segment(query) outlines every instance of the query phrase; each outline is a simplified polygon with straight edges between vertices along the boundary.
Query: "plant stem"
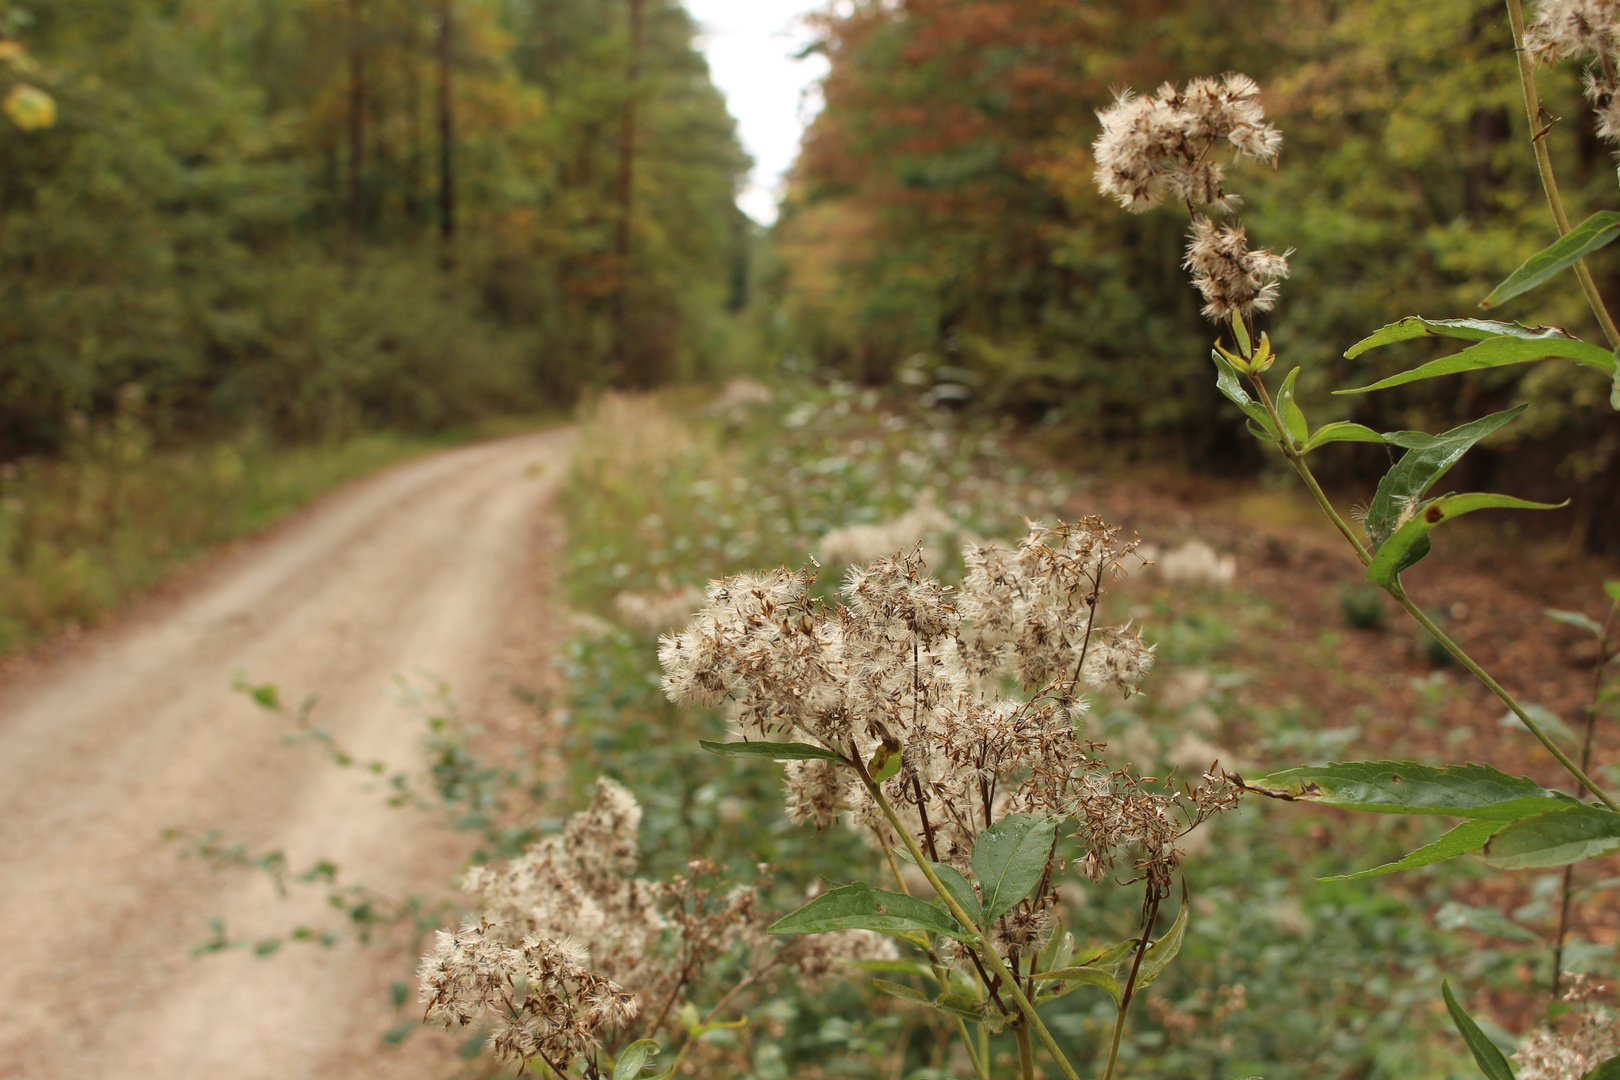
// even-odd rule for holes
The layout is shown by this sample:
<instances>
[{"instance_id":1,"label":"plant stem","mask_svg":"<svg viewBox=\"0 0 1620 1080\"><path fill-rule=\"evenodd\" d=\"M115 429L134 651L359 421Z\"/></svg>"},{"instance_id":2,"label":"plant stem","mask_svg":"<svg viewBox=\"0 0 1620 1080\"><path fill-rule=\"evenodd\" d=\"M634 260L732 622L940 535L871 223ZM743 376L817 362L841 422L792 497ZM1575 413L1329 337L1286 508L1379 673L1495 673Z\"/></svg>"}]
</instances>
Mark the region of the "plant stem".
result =
<instances>
[{"instance_id":1,"label":"plant stem","mask_svg":"<svg viewBox=\"0 0 1620 1080\"><path fill-rule=\"evenodd\" d=\"M1027 1024L1019 1023L1013 1027L1019 1053L1020 1075L1023 1080L1035 1080L1035 1068L1032 1044Z\"/></svg>"},{"instance_id":2,"label":"plant stem","mask_svg":"<svg viewBox=\"0 0 1620 1080\"><path fill-rule=\"evenodd\" d=\"M918 866L947 907L968 934L978 939L978 946L974 950L989 966L1011 993L1019 1011L1041 1042L1052 1055L1067 1080L1081 1080L1038 1015L1034 1006L976 923L939 879L930 862L872 778L863 761L856 755L853 762L865 786L896 832L904 841Z\"/></svg>"},{"instance_id":3,"label":"plant stem","mask_svg":"<svg viewBox=\"0 0 1620 1080\"><path fill-rule=\"evenodd\" d=\"M981 1063L979 1055L975 1053L974 1042L963 1018L956 1017L957 1028L967 1052L977 1080L989 1080L987 1062ZM873 829L883 850L899 890L904 895L911 895L887 839L879 829ZM949 991L948 974L931 945L928 954L934 975L942 993Z\"/></svg>"},{"instance_id":4,"label":"plant stem","mask_svg":"<svg viewBox=\"0 0 1620 1080\"><path fill-rule=\"evenodd\" d=\"M1398 578L1386 589L1396 601L1456 659L1496 694L1566 770L1609 809L1620 814L1620 806L1589 777L1586 772L1567 756L1513 697L1442 630L1409 598Z\"/></svg>"},{"instance_id":5,"label":"plant stem","mask_svg":"<svg viewBox=\"0 0 1620 1080\"><path fill-rule=\"evenodd\" d=\"M1263 380L1258 373L1251 373L1250 378L1279 435L1277 444L1284 455L1295 468L1323 511L1354 549L1363 565L1370 564L1371 556L1349 525L1338 513L1325 494L1306 463L1303 455L1294 447L1292 438L1270 396Z\"/></svg>"},{"instance_id":6,"label":"plant stem","mask_svg":"<svg viewBox=\"0 0 1620 1080\"><path fill-rule=\"evenodd\" d=\"M1542 110L1535 81L1534 60L1524 48L1524 18L1521 0L1505 0L1509 15L1523 96L1527 113L1533 151L1550 209L1561 236L1569 233L1571 227L1554 172L1544 132L1537 133ZM1576 262L1575 269L1584 294L1611 347L1620 349L1620 332L1602 300L1590 271L1584 259Z\"/></svg>"},{"instance_id":7,"label":"plant stem","mask_svg":"<svg viewBox=\"0 0 1620 1080\"><path fill-rule=\"evenodd\" d=\"M1581 766L1583 770L1590 769L1591 750L1597 713L1600 706L1605 672L1609 659L1610 635L1616 616L1620 611L1619 599L1611 607L1598 640L1599 651L1593 681L1591 700L1586 710L1586 725L1582 749ZM1553 968L1551 978L1551 997L1556 1004L1561 984L1562 962L1573 894L1573 862L1564 868L1560 916L1553 956Z\"/></svg>"},{"instance_id":8,"label":"plant stem","mask_svg":"<svg viewBox=\"0 0 1620 1080\"><path fill-rule=\"evenodd\" d=\"M1144 901L1142 937L1138 943L1129 977L1123 990L1116 1015L1109 1056L1103 1080L1112 1080L1128 1012L1133 999L1140 965L1149 943L1158 912L1158 900L1150 883L1148 894Z\"/></svg>"}]
</instances>

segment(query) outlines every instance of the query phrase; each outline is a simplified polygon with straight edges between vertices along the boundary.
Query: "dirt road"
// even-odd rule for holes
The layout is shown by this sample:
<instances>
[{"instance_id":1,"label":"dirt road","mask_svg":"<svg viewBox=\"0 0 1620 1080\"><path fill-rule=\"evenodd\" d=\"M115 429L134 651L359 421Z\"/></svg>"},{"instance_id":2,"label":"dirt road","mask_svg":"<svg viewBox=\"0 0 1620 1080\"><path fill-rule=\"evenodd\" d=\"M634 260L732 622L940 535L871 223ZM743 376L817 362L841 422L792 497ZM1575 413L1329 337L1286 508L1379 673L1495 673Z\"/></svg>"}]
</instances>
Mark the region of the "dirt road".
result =
<instances>
[{"instance_id":1,"label":"dirt road","mask_svg":"<svg viewBox=\"0 0 1620 1080\"><path fill-rule=\"evenodd\" d=\"M467 842L423 813L386 808L376 780L327 764L313 745L286 746L285 727L230 689L233 668L278 685L291 701L319 693L318 721L361 756L407 766L419 759L422 728L401 702L394 676L432 673L468 698L485 693L534 530L567 460L569 433L557 432L458 449L401 467L337 494L269 539L249 545L207 573L180 599L136 615L73 658L9 688L0 704L0 1077L238 1080L420 1075L436 1071L432 1038L384 1048L379 1034L397 1019L388 1000L389 982L409 978L405 948L289 946L265 960L242 948L194 958L212 916L224 918L232 936L255 937L306 922L332 926L339 918L313 897L280 902L265 877L181 858L163 830L215 831L255 852L280 848L296 871L323 857L339 862L344 877L390 893L443 892Z\"/></svg>"}]
</instances>

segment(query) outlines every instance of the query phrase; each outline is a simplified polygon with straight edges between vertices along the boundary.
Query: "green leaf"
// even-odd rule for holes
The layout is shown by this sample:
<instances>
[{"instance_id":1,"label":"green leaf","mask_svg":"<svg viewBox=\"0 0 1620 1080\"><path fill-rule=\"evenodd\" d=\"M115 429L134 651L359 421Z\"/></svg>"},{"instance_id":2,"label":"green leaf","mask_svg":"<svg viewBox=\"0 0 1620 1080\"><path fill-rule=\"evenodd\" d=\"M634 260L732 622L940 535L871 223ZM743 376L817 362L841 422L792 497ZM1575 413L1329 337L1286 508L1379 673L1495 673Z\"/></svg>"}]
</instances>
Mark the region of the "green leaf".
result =
<instances>
[{"instance_id":1,"label":"green leaf","mask_svg":"<svg viewBox=\"0 0 1620 1080\"><path fill-rule=\"evenodd\" d=\"M1602 625L1583 613L1572 611L1550 608L1543 610L1546 617L1556 622L1577 627L1588 632L1601 639L1604 635L1604 629Z\"/></svg>"},{"instance_id":2,"label":"green leaf","mask_svg":"<svg viewBox=\"0 0 1620 1080\"><path fill-rule=\"evenodd\" d=\"M985 928L986 921L980 901L972 886L961 872L948 864L930 863L945 888L981 929Z\"/></svg>"},{"instance_id":3,"label":"green leaf","mask_svg":"<svg viewBox=\"0 0 1620 1080\"><path fill-rule=\"evenodd\" d=\"M1449 831L1439 839L1414 851L1401 859L1358 872L1316 879L1322 881L1342 881L1386 874L1416 868L1481 850L1489 839L1503 827L1500 821L1488 819L1468 821Z\"/></svg>"},{"instance_id":4,"label":"green leaf","mask_svg":"<svg viewBox=\"0 0 1620 1080\"><path fill-rule=\"evenodd\" d=\"M938 933L960 939L967 937L961 926L947 913L931 904L907 895L872 889L863 883L859 882L829 890L770 926L767 932L773 935L813 934L845 929L865 929L888 933L923 931Z\"/></svg>"},{"instance_id":5,"label":"green leaf","mask_svg":"<svg viewBox=\"0 0 1620 1080\"><path fill-rule=\"evenodd\" d=\"M1517 821L1499 831L1483 848L1483 857L1487 863L1499 869L1513 870L1555 867L1605 855L1620 849L1620 814L1602 808L1577 805Z\"/></svg>"},{"instance_id":6,"label":"green leaf","mask_svg":"<svg viewBox=\"0 0 1620 1080\"><path fill-rule=\"evenodd\" d=\"M1245 788L1271 797L1370 812L1426 814L1500 821L1511 821L1579 804L1568 795L1541 787L1528 778L1510 776L1488 765L1469 764L1434 767L1411 762L1378 761L1335 763L1324 766L1293 768L1241 785Z\"/></svg>"},{"instance_id":7,"label":"green leaf","mask_svg":"<svg viewBox=\"0 0 1620 1080\"><path fill-rule=\"evenodd\" d=\"M1421 559L1429 549L1428 533L1444 521L1479 510L1493 508L1551 510L1567 505L1568 500L1560 504L1543 504L1503 495L1484 493L1466 493L1446 496L1429 501L1418 507L1415 514L1406 522L1379 548L1367 572L1368 580L1388 589L1398 574Z\"/></svg>"},{"instance_id":8,"label":"green leaf","mask_svg":"<svg viewBox=\"0 0 1620 1080\"><path fill-rule=\"evenodd\" d=\"M1158 940L1150 943L1139 967L1133 993L1145 988L1154 982L1179 952L1183 944L1190 914L1190 900L1184 884L1182 899L1177 919L1168 932Z\"/></svg>"},{"instance_id":9,"label":"green leaf","mask_svg":"<svg viewBox=\"0 0 1620 1080\"><path fill-rule=\"evenodd\" d=\"M1218 370L1217 389L1238 407L1273 440L1277 439L1276 430L1265 407L1252 399L1243 388L1238 371L1218 352L1212 351L1212 358Z\"/></svg>"},{"instance_id":10,"label":"green leaf","mask_svg":"<svg viewBox=\"0 0 1620 1080\"><path fill-rule=\"evenodd\" d=\"M1286 377L1279 390L1276 404L1289 434L1297 445L1303 445L1308 442L1310 433L1306 419L1295 399L1295 384L1301 368L1296 366Z\"/></svg>"},{"instance_id":11,"label":"green leaf","mask_svg":"<svg viewBox=\"0 0 1620 1080\"><path fill-rule=\"evenodd\" d=\"M1247 358L1252 356L1252 343L1246 326L1240 313L1234 310L1230 322L1234 333L1234 337L1240 354Z\"/></svg>"},{"instance_id":12,"label":"green leaf","mask_svg":"<svg viewBox=\"0 0 1620 1080\"><path fill-rule=\"evenodd\" d=\"M1533 340L1556 338L1579 340L1561 328L1543 326L1527 327L1519 323L1476 319L1432 320L1411 316L1386 326L1358 342L1344 353L1345 358L1352 359L1373 348L1392 343L1424 337L1442 337L1477 341L1503 337Z\"/></svg>"},{"instance_id":13,"label":"green leaf","mask_svg":"<svg viewBox=\"0 0 1620 1080\"><path fill-rule=\"evenodd\" d=\"M1443 930L1468 929L1530 944L1538 944L1542 936L1514 922L1494 907L1478 907L1459 903L1455 901L1447 901L1435 914L1436 925Z\"/></svg>"},{"instance_id":14,"label":"green leaf","mask_svg":"<svg viewBox=\"0 0 1620 1080\"><path fill-rule=\"evenodd\" d=\"M846 759L838 753L816 745L799 743L751 742L716 742L700 739L701 748L711 753L725 757L766 759L778 761L795 760L827 760L847 763Z\"/></svg>"},{"instance_id":15,"label":"green leaf","mask_svg":"<svg viewBox=\"0 0 1620 1080\"><path fill-rule=\"evenodd\" d=\"M1620 580L1605 582L1604 586L1606 594L1615 602L1620 602Z\"/></svg>"},{"instance_id":16,"label":"green leaf","mask_svg":"<svg viewBox=\"0 0 1620 1080\"><path fill-rule=\"evenodd\" d=\"M848 966L861 970L872 972L898 973L918 975L930 978L935 978L933 970L928 964L920 960L902 959L876 960L846 961Z\"/></svg>"},{"instance_id":17,"label":"green leaf","mask_svg":"<svg viewBox=\"0 0 1620 1080\"><path fill-rule=\"evenodd\" d=\"M881 993L915 1004L932 1007L934 1001L928 996L911 987L885 980L873 980L872 986Z\"/></svg>"},{"instance_id":18,"label":"green leaf","mask_svg":"<svg viewBox=\"0 0 1620 1080\"><path fill-rule=\"evenodd\" d=\"M660 1051L660 1046L655 1040L643 1039L632 1043L620 1054L613 1071L612 1080L638 1080L644 1069Z\"/></svg>"},{"instance_id":19,"label":"green leaf","mask_svg":"<svg viewBox=\"0 0 1620 1080\"><path fill-rule=\"evenodd\" d=\"M1381 443L1386 441L1383 435L1361 424L1345 421L1336 421L1325 425L1317 430L1304 445L1303 449L1308 451L1330 443L1347 441Z\"/></svg>"},{"instance_id":20,"label":"green leaf","mask_svg":"<svg viewBox=\"0 0 1620 1080\"><path fill-rule=\"evenodd\" d=\"M1573 265L1587 254L1605 246L1620 235L1620 211L1599 211L1561 237L1555 242L1529 258L1481 302L1480 307L1488 309L1531 290Z\"/></svg>"},{"instance_id":21,"label":"green leaf","mask_svg":"<svg viewBox=\"0 0 1620 1080\"><path fill-rule=\"evenodd\" d=\"M1137 944L1137 939L1131 938L1119 942L1100 951L1083 960L1079 966L1093 966L1115 971L1122 961L1133 952Z\"/></svg>"},{"instance_id":22,"label":"green leaf","mask_svg":"<svg viewBox=\"0 0 1620 1080\"><path fill-rule=\"evenodd\" d=\"M1122 989L1114 971L1096 966L1063 967L1049 972L1037 974L1036 979L1040 981L1055 981L1073 985L1092 985L1103 989L1118 1007L1122 996Z\"/></svg>"},{"instance_id":23,"label":"green leaf","mask_svg":"<svg viewBox=\"0 0 1620 1080\"><path fill-rule=\"evenodd\" d=\"M1362 387L1333 391L1339 395L1364 393L1449 374L1492 368L1552 358L1566 358L1612 375L1616 373L1616 359L1608 349L1576 340L1554 337L1529 340L1517 338L1501 337L1486 340L1452 355L1434 360L1407 371Z\"/></svg>"},{"instance_id":24,"label":"green leaf","mask_svg":"<svg viewBox=\"0 0 1620 1080\"><path fill-rule=\"evenodd\" d=\"M942 993L930 1003L939 1011L982 1023L989 1019L989 1012L985 1007L973 998L963 995L951 993Z\"/></svg>"},{"instance_id":25,"label":"green leaf","mask_svg":"<svg viewBox=\"0 0 1620 1080\"><path fill-rule=\"evenodd\" d=\"M1076 950L1076 944L1072 933L1065 931L1062 924L1058 922L1037 956L1037 970L1047 970L1068 965Z\"/></svg>"},{"instance_id":26,"label":"green leaf","mask_svg":"<svg viewBox=\"0 0 1620 1080\"><path fill-rule=\"evenodd\" d=\"M881 783L898 774L903 764L903 755L899 749L892 749L880 742L868 764L868 770L874 783Z\"/></svg>"},{"instance_id":27,"label":"green leaf","mask_svg":"<svg viewBox=\"0 0 1620 1080\"><path fill-rule=\"evenodd\" d=\"M1056 827L1055 820L1041 815L1016 814L1005 817L979 834L969 859L980 886L984 924L994 920L1024 899L1041 879L1050 856Z\"/></svg>"},{"instance_id":28,"label":"green leaf","mask_svg":"<svg viewBox=\"0 0 1620 1080\"><path fill-rule=\"evenodd\" d=\"M1583 1076L1580 1080L1620 1080L1620 1055L1603 1061Z\"/></svg>"},{"instance_id":29,"label":"green leaf","mask_svg":"<svg viewBox=\"0 0 1620 1080\"><path fill-rule=\"evenodd\" d=\"M1454 1023L1483 1074L1490 1080L1515 1080L1514 1075L1505 1057L1458 1003L1449 988L1449 982L1443 981L1442 985L1443 997Z\"/></svg>"},{"instance_id":30,"label":"green leaf","mask_svg":"<svg viewBox=\"0 0 1620 1080\"><path fill-rule=\"evenodd\" d=\"M1509 423L1524 411L1526 404L1515 408L1489 415L1436 436L1420 432L1388 432L1383 439L1409 449L1380 481L1369 507L1365 528L1375 550L1388 539L1407 505L1422 496L1477 442Z\"/></svg>"}]
</instances>

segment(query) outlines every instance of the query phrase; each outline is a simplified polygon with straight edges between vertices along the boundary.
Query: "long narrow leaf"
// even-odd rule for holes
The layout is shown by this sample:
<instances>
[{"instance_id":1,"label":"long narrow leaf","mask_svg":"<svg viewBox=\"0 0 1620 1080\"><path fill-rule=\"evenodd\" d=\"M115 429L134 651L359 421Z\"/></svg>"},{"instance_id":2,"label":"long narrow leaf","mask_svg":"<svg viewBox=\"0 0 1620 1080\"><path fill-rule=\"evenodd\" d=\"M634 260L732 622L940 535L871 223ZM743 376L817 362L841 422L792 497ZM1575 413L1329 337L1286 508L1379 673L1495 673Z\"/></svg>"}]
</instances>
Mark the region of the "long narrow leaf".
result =
<instances>
[{"instance_id":1,"label":"long narrow leaf","mask_svg":"<svg viewBox=\"0 0 1620 1080\"><path fill-rule=\"evenodd\" d=\"M1611 375L1616 373L1616 359L1609 350L1585 342L1561 338L1526 340L1516 338L1500 337L1486 340L1452 355L1431 361L1418 367L1362 387L1334 391L1335 394L1360 394L1444 375L1511 365L1552 358L1568 359Z\"/></svg>"},{"instance_id":2,"label":"long narrow leaf","mask_svg":"<svg viewBox=\"0 0 1620 1080\"><path fill-rule=\"evenodd\" d=\"M903 894L872 889L863 883L858 882L828 891L770 926L766 932L773 935L815 934L845 929L864 929L887 933L934 932L957 938L964 938L964 930L948 913L922 900Z\"/></svg>"},{"instance_id":3,"label":"long narrow leaf","mask_svg":"<svg viewBox=\"0 0 1620 1080\"><path fill-rule=\"evenodd\" d=\"M1488 309L1531 290L1573 265L1587 254L1609 244L1620 234L1620 212L1600 210L1550 245L1529 258L1481 302L1480 307Z\"/></svg>"},{"instance_id":4,"label":"long narrow leaf","mask_svg":"<svg viewBox=\"0 0 1620 1080\"><path fill-rule=\"evenodd\" d=\"M1568 504L1542 504L1509 496L1485 493L1467 493L1447 496L1432 500L1417 507L1415 512L1378 550L1366 573L1370 581L1387 588L1399 573L1415 563L1428 551L1428 533L1445 521L1483 508L1553 510Z\"/></svg>"},{"instance_id":5,"label":"long narrow leaf","mask_svg":"<svg viewBox=\"0 0 1620 1080\"><path fill-rule=\"evenodd\" d=\"M1387 863L1362 871L1317 879L1323 881L1344 881L1392 873L1420 867L1481 850L1494 834L1502 830L1502 822L1492 820L1473 820L1464 823L1449 831L1439 839L1412 852L1398 861Z\"/></svg>"},{"instance_id":6,"label":"long narrow leaf","mask_svg":"<svg viewBox=\"0 0 1620 1080\"><path fill-rule=\"evenodd\" d=\"M1184 941L1190 915L1190 899L1184 884L1182 900L1177 918L1169 931L1162 938L1150 943L1139 967L1133 993L1151 985L1162 973L1179 952Z\"/></svg>"},{"instance_id":7,"label":"long narrow leaf","mask_svg":"<svg viewBox=\"0 0 1620 1080\"><path fill-rule=\"evenodd\" d=\"M1237 370L1218 352L1212 351L1212 359L1218 370L1217 389L1238 407L1272 439L1276 439L1276 430L1265 407L1250 397L1243 387Z\"/></svg>"},{"instance_id":8,"label":"long narrow leaf","mask_svg":"<svg viewBox=\"0 0 1620 1080\"><path fill-rule=\"evenodd\" d=\"M1573 806L1515 822L1499 831L1485 846L1483 853L1486 862L1501 869L1514 870L1556 867L1608 854L1620 849L1620 814L1599 807Z\"/></svg>"},{"instance_id":9,"label":"long narrow leaf","mask_svg":"<svg viewBox=\"0 0 1620 1080\"><path fill-rule=\"evenodd\" d=\"M764 742L719 742L700 740L700 747L708 752L725 757L766 759L778 761L793 760L826 760L845 762L846 758L835 752L813 744Z\"/></svg>"},{"instance_id":10,"label":"long narrow leaf","mask_svg":"<svg viewBox=\"0 0 1620 1080\"><path fill-rule=\"evenodd\" d=\"M1478 341L1501 337L1528 339L1564 338L1575 340L1573 336L1561 328L1542 326L1528 327L1518 323L1476 319L1432 320L1411 316L1383 327L1346 350L1345 357L1352 359L1373 348L1393 343L1425 337L1440 337Z\"/></svg>"},{"instance_id":11,"label":"long narrow leaf","mask_svg":"<svg viewBox=\"0 0 1620 1080\"><path fill-rule=\"evenodd\" d=\"M1499 821L1512 821L1579 804L1568 795L1542 787L1526 777L1513 777L1487 765L1469 764L1435 767L1412 762L1374 761L1341 763L1284 770L1256 780L1242 782L1243 788L1271 797L1370 812L1426 814Z\"/></svg>"},{"instance_id":12,"label":"long narrow leaf","mask_svg":"<svg viewBox=\"0 0 1620 1080\"><path fill-rule=\"evenodd\" d=\"M1347 441L1381 443L1386 441L1383 435L1363 425L1346 421L1335 421L1325 425L1312 434L1303 448L1308 451L1330 443Z\"/></svg>"},{"instance_id":13,"label":"long narrow leaf","mask_svg":"<svg viewBox=\"0 0 1620 1080\"><path fill-rule=\"evenodd\" d=\"M1396 445L1404 445L1409 449L1380 480L1368 510L1366 529L1375 550L1386 541L1411 503L1425 494L1474 445L1518 417L1529 406L1521 405L1464 424L1436 436L1421 432L1394 432L1385 434L1384 439Z\"/></svg>"},{"instance_id":14,"label":"long narrow leaf","mask_svg":"<svg viewBox=\"0 0 1620 1080\"><path fill-rule=\"evenodd\" d=\"M1503 1054L1490 1040L1456 1000L1449 988L1449 982L1442 981L1442 990L1445 1003L1454 1023L1483 1074L1490 1080L1515 1080L1512 1070Z\"/></svg>"}]
</instances>

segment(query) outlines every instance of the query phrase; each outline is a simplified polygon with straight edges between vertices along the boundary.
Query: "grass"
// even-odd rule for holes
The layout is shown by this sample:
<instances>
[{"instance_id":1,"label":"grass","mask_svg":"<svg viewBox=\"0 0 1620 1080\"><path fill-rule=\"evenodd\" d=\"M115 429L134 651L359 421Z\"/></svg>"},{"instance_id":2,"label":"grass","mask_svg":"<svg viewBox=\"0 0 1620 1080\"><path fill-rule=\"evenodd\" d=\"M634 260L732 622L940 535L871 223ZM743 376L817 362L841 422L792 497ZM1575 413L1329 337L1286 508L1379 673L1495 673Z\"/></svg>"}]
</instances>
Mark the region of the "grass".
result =
<instances>
[{"instance_id":1,"label":"grass","mask_svg":"<svg viewBox=\"0 0 1620 1080\"><path fill-rule=\"evenodd\" d=\"M17 653L57 633L72 633L103 621L117 608L158 584L180 567L226 541L262 532L327 491L408 458L469 437L507 432L512 423L431 437L376 433L308 446L280 446L251 436L210 444L155 451L145 430L134 419L124 416L104 429L86 432L64 456L55 459L29 458L0 466L0 656Z\"/></svg>"}]
</instances>

